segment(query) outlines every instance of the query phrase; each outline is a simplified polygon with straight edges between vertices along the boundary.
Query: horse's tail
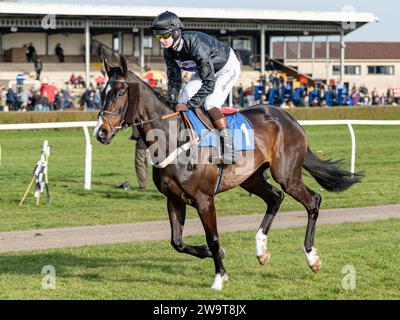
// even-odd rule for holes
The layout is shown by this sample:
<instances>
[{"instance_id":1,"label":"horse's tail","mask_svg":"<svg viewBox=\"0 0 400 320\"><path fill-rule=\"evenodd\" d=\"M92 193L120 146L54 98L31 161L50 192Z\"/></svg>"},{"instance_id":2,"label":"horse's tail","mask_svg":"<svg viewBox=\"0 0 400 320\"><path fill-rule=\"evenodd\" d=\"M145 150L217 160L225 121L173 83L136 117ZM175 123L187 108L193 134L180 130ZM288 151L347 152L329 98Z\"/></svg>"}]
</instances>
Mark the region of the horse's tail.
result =
<instances>
[{"instance_id":1,"label":"horse's tail","mask_svg":"<svg viewBox=\"0 0 400 320\"><path fill-rule=\"evenodd\" d=\"M334 160L330 159L326 160L319 159L308 147L306 159L303 166L316 180L322 187L329 191L334 192L340 192L345 190L352 186L353 184L361 182L361 180L364 176L364 172L356 173L352 173L344 170L339 167L343 160Z\"/></svg>"}]
</instances>

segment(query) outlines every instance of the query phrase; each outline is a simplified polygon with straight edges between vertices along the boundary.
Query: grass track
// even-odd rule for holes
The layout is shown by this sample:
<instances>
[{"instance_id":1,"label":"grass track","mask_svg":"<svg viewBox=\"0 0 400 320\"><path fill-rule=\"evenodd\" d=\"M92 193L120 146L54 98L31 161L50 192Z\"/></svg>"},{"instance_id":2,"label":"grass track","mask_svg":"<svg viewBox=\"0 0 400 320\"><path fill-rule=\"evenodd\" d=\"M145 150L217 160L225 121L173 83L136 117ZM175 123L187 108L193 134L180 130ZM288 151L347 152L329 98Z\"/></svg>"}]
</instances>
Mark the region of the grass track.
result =
<instances>
[{"instance_id":1,"label":"grass track","mask_svg":"<svg viewBox=\"0 0 400 320\"><path fill-rule=\"evenodd\" d=\"M400 299L400 258L398 254L400 247L400 219L394 219L380 222L317 226L316 244L323 263L320 273L314 275L308 268L301 248L305 232L304 228L280 230L271 230L269 238L269 248L272 254L270 262L265 266L259 266L254 255L254 232L227 233L221 235L221 242L227 253L224 263L229 273L230 279L223 292L215 292L209 289L213 280L213 264L211 259L200 260L190 256L176 253L167 241L148 242L116 245L110 245L0 255L0 299L218 299ZM56 290L43 290L41 286L43 275L41 271L44 265L53 265L56 270ZM347 265L353 266L356 271L356 290L346 290L342 289L342 281L346 274L342 273L342 268ZM204 237L187 237L187 242L193 244L204 244Z\"/></svg>"},{"instance_id":2,"label":"grass track","mask_svg":"<svg viewBox=\"0 0 400 320\"><path fill-rule=\"evenodd\" d=\"M152 183L148 191L135 190L128 191L112 188L119 183L127 179L135 186L136 182L133 166L134 143L127 139L129 133L119 134L110 146L103 146L92 139L93 153L92 190L88 192L83 189L84 165L84 136L82 130L31 130L33 131L0 132L0 142L2 149L2 161L0 169L0 231L23 230L42 228L119 223L130 223L151 220L167 219L165 198L157 191ZM398 138L400 134L400 126L355 126L357 141L357 156L356 169L366 171L366 180L343 193L332 194L320 189L314 180L306 176L305 181L313 189L322 194L323 199L322 208L355 207L400 203L400 144ZM306 130L309 138L309 143L315 153L324 158L346 158L345 168L349 169L350 153L350 137L346 126L332 126L316 127L306 126ZM30 180L31 172L40 155L40 150L44 139L48 139L53 148L49 164L50 187L53 198L51 207L42 203L40 207L35 207L32 192L21 210L17 205ZM261 213L266 210L263 201L255 197L250 197L240 187L217 196L217 211L219 216L228 215ZM287 196L280 211L303 210L302 206ZM190 209L187 217L196 217L194 210Z\"/></svg>"}]
</instances>

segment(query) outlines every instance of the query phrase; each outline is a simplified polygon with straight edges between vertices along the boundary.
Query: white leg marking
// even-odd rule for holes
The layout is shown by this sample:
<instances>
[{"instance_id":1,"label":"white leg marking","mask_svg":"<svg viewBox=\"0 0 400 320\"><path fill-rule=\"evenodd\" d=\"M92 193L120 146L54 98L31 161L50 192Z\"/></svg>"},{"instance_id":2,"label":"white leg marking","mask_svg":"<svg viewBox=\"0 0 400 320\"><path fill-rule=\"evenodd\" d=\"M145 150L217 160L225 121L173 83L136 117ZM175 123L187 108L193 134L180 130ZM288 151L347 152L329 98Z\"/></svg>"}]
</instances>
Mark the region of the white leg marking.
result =
<instances>
[{"instance_id":1,"label":"white leg marking","mask_svg":"<svg viewBox=\"0 0 400 320\"><path fill-rule=\"evenodd\" d=\"M309 252L307 252L305 248L303 248L304 252L305 253L308 265L310 267L314 266L315 264L319 259L317 252L315 247L312 247L312 250Z\"/></svg>"},{"instance_id":2,"label":"white leg marking","mask_svg":"<svg viewBox=\"0 0 400 320\"><path fill-rule=\"evenodd\" d=\"M218 290L220 290L219 291L223 289L223 284L228 281L228 275L226 274L225 273L222 277L220 274L216 274L213 286L212 285L211 289Z\"/></svg>"},{"instance_id":3,"label":"white leg marking","mask_svg":"<svg viewBox=\"0 0 400 320\"><path fill-rule=\"evenodd\" d=\"M267 235L266 235L263 233L261 228L260 228L257 233L255 238L256 240L256 256L259 257L263 255L267 252Z\"/></svg>"}]
</instances>

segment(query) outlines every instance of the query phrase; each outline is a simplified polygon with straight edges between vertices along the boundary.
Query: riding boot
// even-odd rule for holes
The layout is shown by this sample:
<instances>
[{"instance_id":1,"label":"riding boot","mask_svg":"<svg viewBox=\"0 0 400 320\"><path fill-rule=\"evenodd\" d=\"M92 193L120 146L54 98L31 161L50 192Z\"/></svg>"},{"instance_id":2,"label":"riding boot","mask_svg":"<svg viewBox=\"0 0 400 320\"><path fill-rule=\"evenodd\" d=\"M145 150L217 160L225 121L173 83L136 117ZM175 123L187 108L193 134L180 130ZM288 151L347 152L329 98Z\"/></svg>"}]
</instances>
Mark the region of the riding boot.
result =
<instances>
[{"instance_id":1,"label":"riding boot","mask_svg":"<svg viewBox=\"0 0 400 320\"><path fill-rule=\"evenodd\" d=\"M234 149L231 133L229 129L228 128L224 128L219 131L221 144L222 160L223 164L234 164L238 163L238 161L236 153Z\"/></svg>"},{"instance_id":2,"label":"riding boot","mask_svg":"<svg viewBox=\"0 0 400 320\"><path fill-rule=\"evenodd\" d=\"M224 116L217 120L213 121L215 127L219 130L219 134L221 146L219 155L215 157L215 156L210 158L210 162L217 164L237 164L238 160L234 151L231 134L229 129L227 127L227 122Z\"/></svg>"}]
</instances>

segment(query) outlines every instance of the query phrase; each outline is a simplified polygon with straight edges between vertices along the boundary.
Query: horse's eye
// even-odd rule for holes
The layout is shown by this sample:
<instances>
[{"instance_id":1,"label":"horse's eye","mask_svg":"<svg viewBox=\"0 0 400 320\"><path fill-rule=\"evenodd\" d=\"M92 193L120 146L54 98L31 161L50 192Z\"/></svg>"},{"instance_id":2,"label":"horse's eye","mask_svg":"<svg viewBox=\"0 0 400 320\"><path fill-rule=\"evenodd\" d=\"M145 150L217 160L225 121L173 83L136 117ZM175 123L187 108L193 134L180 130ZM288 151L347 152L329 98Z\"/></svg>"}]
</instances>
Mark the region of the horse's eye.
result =
<instances>
[{"instance_id":1,"label":"horse's eye","mask_svg":"<svg viewBox=\"0 0 400 320\"><path fill-rule=\"evenodd\" d=\"M126 90L124 89L120 89L117 93L117 97L122 97L125 93Z\"/></svg>"}]
</instances>

